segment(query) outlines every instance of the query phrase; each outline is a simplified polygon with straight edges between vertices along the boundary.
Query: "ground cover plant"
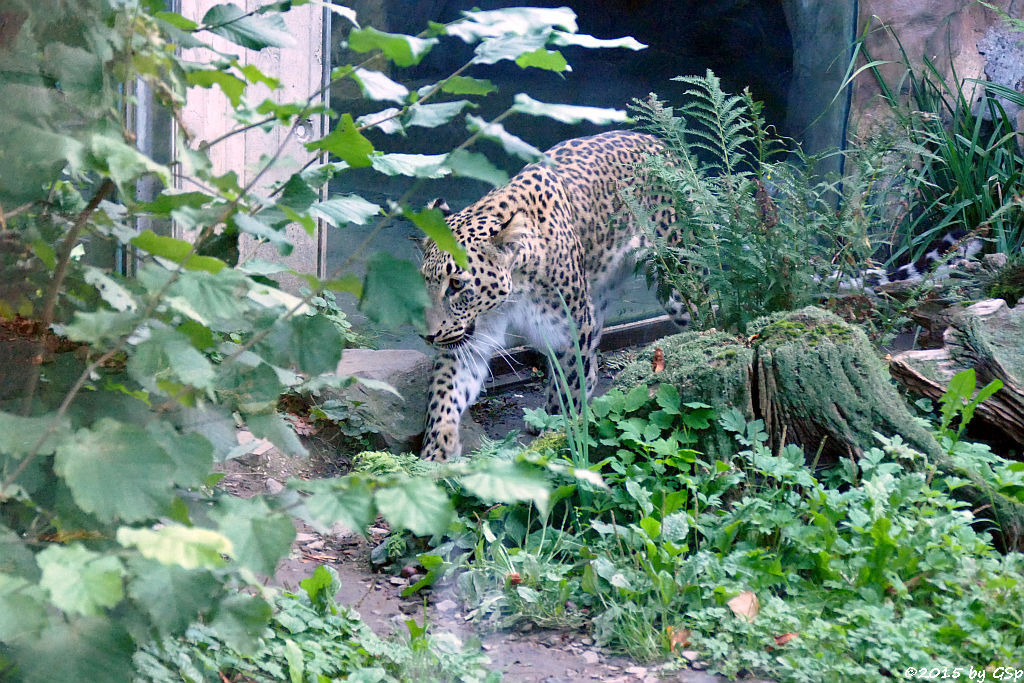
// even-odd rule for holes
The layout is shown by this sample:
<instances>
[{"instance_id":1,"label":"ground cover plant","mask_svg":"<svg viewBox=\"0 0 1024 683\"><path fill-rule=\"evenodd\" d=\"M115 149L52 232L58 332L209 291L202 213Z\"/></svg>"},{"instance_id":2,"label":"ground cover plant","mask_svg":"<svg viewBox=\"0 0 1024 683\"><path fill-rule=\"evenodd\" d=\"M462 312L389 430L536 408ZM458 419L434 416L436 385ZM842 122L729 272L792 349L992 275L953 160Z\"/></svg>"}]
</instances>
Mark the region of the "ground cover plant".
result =
<instances>
[{"instance_id":1,"label":"ground cover plant","mask_svg":"<svg viewBox=\"0 0 1024 683\"><path fill-rule=\"evenodd\" d=\"M420 556L426 565L451 571L471 614L483 624L502 628L525 622L557 628L589 628L598 643L648 663L675 657L676 666L687 666L683 652L709 663L711 670L733 676L751 673L783 681L890 680L913 670L977 671L1024 665L1023 554L999 554L989 533L990 524L955 498L959 479L937 475L924 456L906 447L898 437L883 438L858 460L823 469L795 445L772 453L760 421L747 422L735 410L716 416L703 404L682 405L672 387L663 384L653 395L644 385L625 393L615 390L593 401L586 433L592 470L601 474L606 490L588 481L553 478L548 506L506 505L462 509L462 530L437 551ZM951 424L970 421L974 379L964 376L944 401L943 419L935 431L965 467L985 475L1019 500L1024 494L1024 467L995 456L984 447L956 440ZM702 453L692 448L712 418L736 437L734 452ZM578 461L577 445L560 435L536 443L528 457L569 463Z\"/></svg>"},{"instance_id":2,"label":"ground cover plant","mask_svg":"<svg viewBox=\"0 0 1024 683\"><path fill-rule=\"evenodd\" d=\"M291 102L277 79L239 59L240 50L287 49L293 42L280 15L308 1L271 2L247 12L234 4L215 5L202 17L184 17L155 0L12 1L2 8L0 96L6 104L0 123L0 326L6 354L0 406L0 679L22 681L122 681L131 679L137 649L185 634L199 650L239 653L233 669L250 671L244 658L283 642L272 631L306 607L263 590L260 576L270 576L296 534L291 516L301 516L321 529L339 521L360 529L382 513L396 527L427 536L444 531L452 511L447 494L434 480L399 475L290 483L284 496L236 499L217 491L213 463L245 453L235 438L239 424L290 454L306 450L277 409L281 395L351 380L332 377L349 330L330 302L332 293L358 297L363 312L387 325L419 324L428 300L415 265L384 254L361 253L368 263L364 279L342 269L323 280L300 272L309 289L302 297L287 296L274 285L282 266L239 257L239 235L270 243L285 255L295 246L283 228L296 223L311 233L320 218L335 229L407 217L444 248L459 253L439 211L409 205L402 196L384 208L355 195L322 198L319 190L328 179L358 167L420 179L457 175L502 184L506 175L470 145L483 138L527 160L540 154L499 122L518 114L605 123L624 120L624 112L537 102L520 93L510 109L490 122L472 114L473 102L495 89L479 72L500 61L557 72L566 71L565 46L640 48L632 39L603 41L580 35L571 10L522 8L468 13L449 25L433 24L419 36L391 34L363 25L346 7L322 4L350 24L345 40L358 62L336 66L331 79L352 81L368 103L387 108L370 121L325 108L317 92ZM311 161L289 168L283 183L264 184L269 169L285 164L281 147L260 160L252 178L214 170L210 149L245 130L280 128L286 142L307 117L323 114L332 119L331 133L305 144ZM498 471L464 465L437 472L489 501L544 498L532 466L502 463ZM217 88L232 102L235 127L213 140L195 141L179 122L191 88ZM158 159L140 147L132 119L141 90L150 91L177 132L173 163ZM476 46L470 62L448 77L415 91L395 80L435 49L464 42ZM466 141L448 154L430 156L401 154L403 126L463 125ZM314 653L292 638L277 669L312 676ZM196 62L179 49L206 47L214 35L233 45ZM170 222L196 236L191 242L166 234ZM192 660L210 676L223 659ZM372 128L384 132L378 150L365 134Z\"/></svg>"}]
</instances>

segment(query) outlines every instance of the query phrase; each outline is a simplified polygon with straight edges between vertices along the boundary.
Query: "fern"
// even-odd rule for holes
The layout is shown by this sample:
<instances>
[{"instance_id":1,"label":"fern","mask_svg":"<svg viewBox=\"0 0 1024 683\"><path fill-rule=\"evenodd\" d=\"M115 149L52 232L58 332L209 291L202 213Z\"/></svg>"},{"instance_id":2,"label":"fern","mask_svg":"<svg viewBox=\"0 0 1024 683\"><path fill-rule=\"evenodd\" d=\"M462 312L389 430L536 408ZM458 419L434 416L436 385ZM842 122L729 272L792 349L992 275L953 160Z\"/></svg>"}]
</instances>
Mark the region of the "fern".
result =
<instances>
[{"instance_id":1,"label":"fern","mask_svg":"<svg viewBox=\"0 0 1024 683\"><path fill-rule=\"evenodd\" d=\"M819 299L837 271L862 266L874 249L874 232L885 223L884 201L891 201L890 193L879 190L883 151L875 150L858 161L860 174L841 183L837 177L823 177L814 170L822 158L808 156L777 133L762 117L762 106L746 91L737 96L723 92L718 78L709 70L706 75L675 78L686 85L686 104L673 109L653 95L644 101L634 100L633 113L640 127L662 139L666 153L645 163L644 169L653 185L672 198L678 220L670 238L658 240L651 226L651 211L631 196L625 197L628 208L648 231L654 245L643 264L650 279L659 279L659 296L668 296L670 287L680 294L699 326L742 331L748 322L765 313L795 308ZM872 163L879 166L872 175L867 169Z\"/></svg>"}]
</instances>

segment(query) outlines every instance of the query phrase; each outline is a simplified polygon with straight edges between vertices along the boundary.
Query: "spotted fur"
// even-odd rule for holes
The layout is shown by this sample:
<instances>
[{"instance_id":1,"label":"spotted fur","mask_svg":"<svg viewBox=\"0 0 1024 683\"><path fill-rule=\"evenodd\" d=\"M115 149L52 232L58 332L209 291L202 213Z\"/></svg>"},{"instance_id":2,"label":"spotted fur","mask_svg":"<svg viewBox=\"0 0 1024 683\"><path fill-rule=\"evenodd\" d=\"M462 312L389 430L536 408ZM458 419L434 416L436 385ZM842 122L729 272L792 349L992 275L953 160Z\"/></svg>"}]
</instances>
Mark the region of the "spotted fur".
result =
<instances>
[{"instance_id":1,"label":"spotted fur","mask_svg":"<svg viewBox=\"0 0 1024 683\"><path fill-rule=\"evenodd\" d=\"M462 413L476 399L485 380L491 355L503 347L510 332L521 336L561 367L571 388L579 388L574 342L578 341L587 391L591 392L597 383L596 353L607 308L618 286L633 271L632 253L648 244L648 237L624 209L620 190L644 187L635 170L644 157L662 151L657 139L641 133L618 131L565 141L548 150L551 166L540 163L527 166L506 185L492 191L472 205L446 218L455 236L468 253L469 267L463 270L432 242L426 246L422 270L432 301L425 339L439 349L429 390L425 438L421 455L429 459L446 459L460 455L459 426ZM663 197L648 192L637 200L654 211L655 231L663 238L675 218ZM546 394L549 413L559 408L554 372ZM665 306L681 325L687 318L675 297Z\"/></svg>"}]
</instances>

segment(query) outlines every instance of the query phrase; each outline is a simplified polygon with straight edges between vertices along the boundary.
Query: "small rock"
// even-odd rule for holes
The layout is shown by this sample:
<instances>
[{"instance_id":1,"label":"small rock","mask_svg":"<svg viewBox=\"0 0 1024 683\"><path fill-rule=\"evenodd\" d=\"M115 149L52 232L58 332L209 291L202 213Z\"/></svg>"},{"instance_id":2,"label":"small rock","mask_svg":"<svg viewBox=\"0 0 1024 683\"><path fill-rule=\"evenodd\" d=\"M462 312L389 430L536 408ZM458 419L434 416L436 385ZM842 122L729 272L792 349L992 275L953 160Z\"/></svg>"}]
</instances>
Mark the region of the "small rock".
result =
<instances>
[{"instance_id":1,"label":"small rock","mask_svg":"<svg viewBox=\"0 0 1024 683\"><path fill-rule=\"evenodd\" d=\"M316 540L319 537L315 534L300 532L295 535L295 541L299 543L305 543Z\"/></svg>"},{"instance_id":2,"label":"small rock","mask_svg":"<svg viewBox=\"0 0 1024 683\"><path fill-rule=\"evenodd\" d=\"M481 648L485 651L491 651L494 647L492 644L488 643L482 643Z\"/></svg>"},{"instance_id":3,"label":"small rock","mask_svg":"<svg viewBox=\"0 0 1024 683\"><path fill-rule=\"evenodd\" d=\"M400 577L389 577L389 583L396 586L404 586L408 585L408 580Z\"/></svg>"},{"instance_id":4,"label":"small rock","mask_svg":"<svg viewBox=\"0 0 1024 683\"><path fill-rule=\"evenodd\" d=\"M596 665L600 660L599 656L595 651L589 650L582 653L582 658L585 663L589 665Z\"/></svg>"},{"instance_id":5,"label":"small rock","mask_svg":"<svg viewBox=\"0 0 1024 683\"><path fill-rule=\"evenodd\" d=\"M700 656L698 652L691 650L685 650L681 652L681 656L691 662L698 660Z\"/></svg>"},{"instance_id":6,"label":"small rock","mask_svg":"<svg viewBox=\"0 0 1024 683\"><path fill-rule=\"evenodd\" d=\"M983 255L984 264L993 269L999 269L1003 267L1007 264L1007 255L1004 253L995 253L991 254Z\"/></svg>"},{"instance_id":7,"label":"small rock","mask_svg":"<svg viewBox=\"0 0 1024 683\"><path fill-rule=\"evenodd\" d=\"M283 491L285 488L283 484L272 478L268 478L265 483L266 491L271 495L276 495Z\"/></svg>"},{"instance_id":8,"label":"small rock","mask_svg":"<svg viewBox=\"0 0 1024 683\"><path fill-rule=\"evenodd\" d=\"M444 612L449 612L453 611L457 608L457 604L453 601L449 599L447 599L440 602L436 605L437 610Z\"/></svg>"},{"instance_id":9,"label":"small rock","mask_svg":"<svg viewBox=\"0 0 1024 683\"><path fill-rule=\"evenodd\" d=\"M385 528L373 526L375 527L369 527L368 532L376 536L381 536L389 534L389 530Z\"/></svg>"},{"instance_id":10,"label":"small rock","mask_svg":"<svg viewBox=\"0 0 1024 683\"><path fill-rule=\"evenodd\" d=\"M584 636L579 639L579 642L585 645L591 645L595 642L594 641L593 639L587 636Z\"/></svg>"},{"instance_id":11,"label":"small rock","mask_svg":"<svg viewBox=\"0 0 1024 683\"><path fill-rule=\"evenodd\" d=\"M409 615L417 613L421 606L420 604L415 602L409 603L399 603L399 610L403 613Z\"/></svg>"},{"instance_id":12,"label":"small rock","mask_svg":"<svg viewBox=\"0 0 1024 683\"><path fill-rule=\"evenodd\" d=\"M305 545L305 548L312 550L320 550L324 548L325 544L324 540L320 539L309 543Z\"/></svg>"},{"instance_id":13,"label":"small rock","mask_svg":"<svg viewBox=\"0 0 1024 683\"><path fill-rule=\"evenodd\" d=\"M406 565L402 567L401 572L401 577L409 578L417 573L417 567L412 565Z\"/></svg>"},{"instance_id":14,"label":"small rock","mask_svg":"<svg viewBox=\"0 0 1024 683\"><path fill-rule=\"evenodd\" d=\"M647 667L636 666L626 667L625 671L626 673L634 675L641 678L646 676L648 672Z\"/></svg>"}]
</instances>

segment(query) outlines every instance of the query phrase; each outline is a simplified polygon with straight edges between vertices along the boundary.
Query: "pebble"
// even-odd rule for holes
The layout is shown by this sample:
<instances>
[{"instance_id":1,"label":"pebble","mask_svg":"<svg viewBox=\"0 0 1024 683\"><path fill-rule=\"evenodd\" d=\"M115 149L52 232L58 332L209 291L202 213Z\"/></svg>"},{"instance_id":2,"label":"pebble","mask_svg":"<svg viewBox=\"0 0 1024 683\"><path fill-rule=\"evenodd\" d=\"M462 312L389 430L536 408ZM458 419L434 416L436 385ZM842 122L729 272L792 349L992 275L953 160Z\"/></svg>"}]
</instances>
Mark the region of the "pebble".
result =
<instances>
[{"instance_id":1,"label":"pebble","mask_svg":"<svg viewBox=\"0 0 1024 683\"><path fill-rule=\"evenodd\" d=\"M646 667L636 666L626 667L625 672L641 678L645 677L647 675L648 671Z\"/></svg>"},{"instance_id":2,"label":"pebble","mask_svg":"<svg viewBox=\"0 0 1024 683\"><path fill-rule=\"evenodd\" d=\"M404 586L408 585L408 580L400 577L389 577L389 583L396 586Z\"/></svg>"},{"instance_id":3,"label":"pebble","mask_svg":"<svg viewBox=\"0 0 1024 683\"><path fill-rule=\"evenodd\" d=\"M457 604L453 601L449 599L446 599L436 604L436 609L442 612L448 612L453 611L457 608Z\"/></svg>"},{"instance_id":4,"label":"pebble","mask_svg":"<svg viewBox=\"0 0 1024 683\"><path fill-rule=\"evenodd\" d=\"M320 539L309 543L304 546L310 550L319 550L324 548L325 544L324 540Z\"/></svg>"},{"instance_id":5,"label":"pebble","mask_svg":"<svg viewBox=\"0 0 1024 683\"><path fill-rule=\"evenodd\" d=\"M595 642L594 641L593 639L587 636L584 636L579 639L579 642L585 645L591 645Z\"/></svg>"},{"instance_id":6,"label":"pebble","mask_svg":"<svg viewBox=\"0 0 1024 683\"><path fill-rule=\"evenodd\" d=\"M691 662L698 660L700 656L699 653L693 650L685 650L681 652L681 656Z\"/></svg>"},{"instance_id":7,"label":"pebble","mask_svg":"<svg viewBox=\"0 0 1024 683\"><path fill-rule=\"evenodd\" d=\"M591 650L583 652L581 656L584 662L589 665L593 665L597 664L600 660L599 655L595 652Z\"/></svg>"},{"instance_id":8,"label":"pebble","mask_svg":"<svg viewBox=\"0 0 1024 683\"><path fill-rule=\"evenodd\" d=\"M315 534L300 532L295 534L295 541L299 543L305 543L316 540L319 537Z\"/></svg>"},{"instance_id":9,"label":"pebble","mask_svg":"<svg viewBox=\"0 0 1024 683\"><path fill-rule=\"evenodd\" d=\"M268 478L265 483L266 491L271 495L276 495L283 491L285 488L283 484L272 478Z\"/></svg>"}]
</instances>

